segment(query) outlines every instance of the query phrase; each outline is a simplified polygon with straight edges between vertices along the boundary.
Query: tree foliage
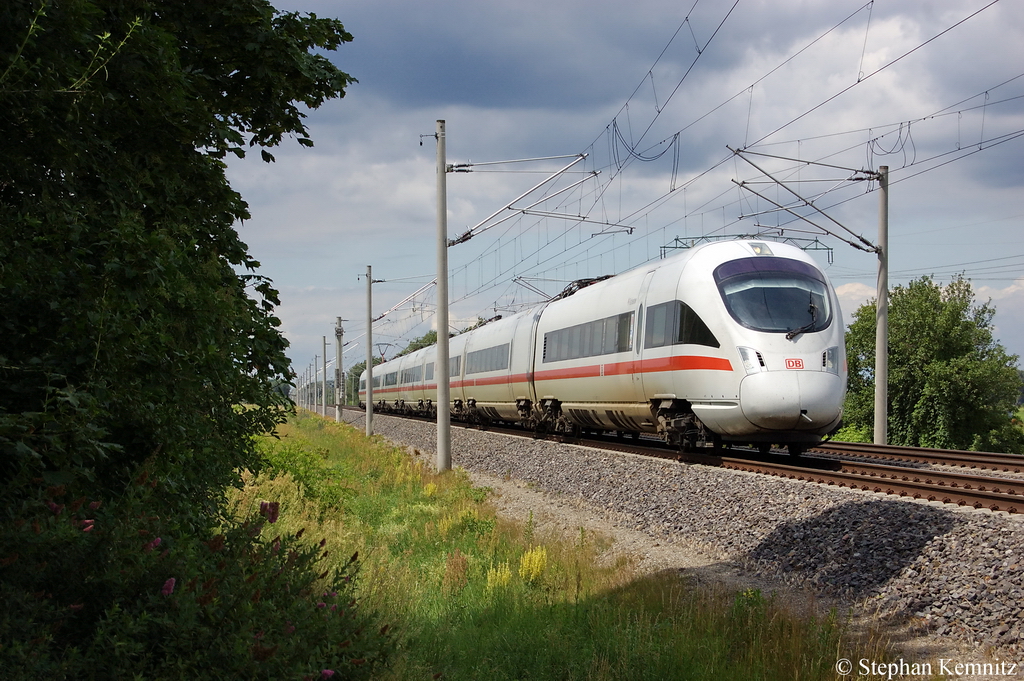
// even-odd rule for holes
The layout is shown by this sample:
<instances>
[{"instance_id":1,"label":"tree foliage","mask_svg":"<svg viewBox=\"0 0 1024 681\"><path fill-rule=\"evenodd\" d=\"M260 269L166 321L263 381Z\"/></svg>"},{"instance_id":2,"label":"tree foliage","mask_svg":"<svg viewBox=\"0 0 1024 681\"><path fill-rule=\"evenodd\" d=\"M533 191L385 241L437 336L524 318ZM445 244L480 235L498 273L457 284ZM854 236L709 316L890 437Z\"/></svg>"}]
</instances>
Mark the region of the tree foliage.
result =
<instances>
[{"instance_id":1,"label":"tree foliage","mask_svg":"<svg viewBox=\"0 0 1024 681\"><path fill-rule=\"evenodd\" d=\"M409 354L423 348L429 347L437 343L437 334L436 330L432 330L413 340L401 351L395 357L400 357Z\"/></svg>"},{"instance_id":2,"label":"tree foliage","mask_svg":"<svg viewBox=\"0 0 1024 681\"><path fill-rule=\"evenodd\" d=\"M159 518L165 539L173 547L201 541L224 519L223 494L242 469L260 466L252 436L272 429L292 406L277 387L292 377L274 308L279 298L233 227L250 216L245 201L226 182L224 156L258 148L265 161L274 159L266 150L291 137L310 147L303 111L343 95L351 79L322 55L352 39L339 21L277 11L265 0L7 0L0 4L0 425L0 579L4 603L19 601L22 620L3 620L4 635L21 637L20 648L8 637L0 645L0 657L20 651L27 660L45 660L47 648L57 660L136 603L135 582L103 582L106 592L88 591L132 557L119 554L123 530L139 517ZM131 499L132 485L143 469L160 483L143 507ZM84 500L103 505L107 523L59 512ZM53 583L60 556L73 556L83 572L57 589ZM125 566L152 597L154 574ZM82 627L59 627L73 613ZM69 533L79 539L67 553Z\"/></svg>"},{"instance_id":3,"label":"tree foliage","mask_svg":"<svg viewBox=\"0 0 1024 681\"><path fill-rule=\"evenodd\" d=\"M231 0L213 3L141 0L9 0L0 11L0 269L0 373L0 481L9 489L14 481L40 477L63 484L84 477L108 491L116 491L147 456L178 471L191 502L208 504L238 467L255 463L248 436L272 428L287 405L270 387L291 373L273 309L279 299L232 225L249 217L245 202L226 180L223 156L278 144L288 135L310 146L300 106L313 107L341 94L351 79L312 49L333 49L351 37L337 20L278 13L264 0Z\"/></svg>"},{"instance_id":4,"label":"tree foliage","mask_svg":"<svg viewBox=\"0 0 1024 681\"><path fill-rule=\"evenodd\" d=\"M970 282L960 276L944 287L925 277L894 288L890 293L889 335L888 438L891 444L914 446L1001 451L1022 451L1021 431L1010 423L1022 384L1015 355L1010 355L993 337L993 307L988 303L976 304ZM856 311L846 339L849 368L849 387L844 414L846 426L870 433L874 425L874 384L876 305L873 300Z\"/></svg>"}]
</instances>

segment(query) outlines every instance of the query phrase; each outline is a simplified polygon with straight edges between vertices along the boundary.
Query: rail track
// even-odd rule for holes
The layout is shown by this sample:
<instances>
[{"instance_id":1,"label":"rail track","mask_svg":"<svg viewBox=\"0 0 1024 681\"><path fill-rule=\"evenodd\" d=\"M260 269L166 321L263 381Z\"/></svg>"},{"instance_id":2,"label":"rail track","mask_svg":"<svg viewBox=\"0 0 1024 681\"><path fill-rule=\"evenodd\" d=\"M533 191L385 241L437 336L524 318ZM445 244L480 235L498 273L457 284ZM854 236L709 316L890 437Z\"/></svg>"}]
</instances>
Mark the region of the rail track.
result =
<instances>
[{"instance_id":1,"label":"rail track","mask_svg":"<svg viewBox=\"0 0 1024 681\"><path fill-rule=\"evenodd\" d=\"M740 450L681 452L653 440L600 437L574 437L552 434L553 439L607 450L668 459L867 491L1015 514L1024 512L1024 479L928 468L932 465L965 469L1024 473L1024 457L1005 454L917 448L857 443L830 442L814 448L801 457L772 453L764 454L751 450ZM535 434L513 427L492 425L485 430L516 436L536 438ZM480 428L452 422L454 426ZM892 463L880 463L863 459L888 461Z\"/></svg>"},{"instance_id":2,"label":"rail track","mask_svg":"<svg viewBox=\"0 0 1024 681\"><path fill-rule=\"evenodd\" d=\"M1024 473L1024 456L996 453L920 448L862 443L830 442L817 446L812 451L825 453L887 460L992 470L1019 473Z\"/></svg>"}]
</instances>

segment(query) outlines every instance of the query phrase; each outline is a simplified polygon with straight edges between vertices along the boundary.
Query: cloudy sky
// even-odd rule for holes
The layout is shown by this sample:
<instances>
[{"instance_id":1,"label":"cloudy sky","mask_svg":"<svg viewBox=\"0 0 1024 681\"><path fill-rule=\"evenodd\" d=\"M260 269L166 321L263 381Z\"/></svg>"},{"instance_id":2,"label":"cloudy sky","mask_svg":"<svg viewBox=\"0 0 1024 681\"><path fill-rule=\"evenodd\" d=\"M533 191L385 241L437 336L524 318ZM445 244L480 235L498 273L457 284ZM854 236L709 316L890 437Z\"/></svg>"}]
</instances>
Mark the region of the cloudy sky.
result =
<instances>
[{"instance_id":1,"label":"cloudy sky","mask_svg":"<svg viewBox=\"0 0 1024 681\"><path fill-rule=\"evenodd\" d=\"M301 372L333 337L335 317L347 318L345 367L365 359L366 265L373 265L375 316L405 300L433 278L436 268L436 120L446 120L448 163L473 163L472 172L448 174L448 233L453 238L475 228L473 239L449 249L452 327L519 309L577 278L618 273L659 257L668 245L739 234L776 233L812 250L836 286L847 315L874 295L880 195L877 182L857 171L889 167L890 285L930 274L943 284L960 272L971 278L980 301L995 304L997 336L1010 351L1024 356L1024 6L1009 0L773 0L631 0L515 0L276 0L278 9L340 18L355 40L330 56L341 69L358 79L344 97L308 114L315 149L288 143L274 151L277 163L264 164L257 155L231 164L228 177L249 202L253 218L238 229L282 294L281 317L296 370ZM375 346L388 357L433 327L435 296L430 287L373 326ZM568 171L547 178L585 153Z\"/></svg>"}]
</instances>

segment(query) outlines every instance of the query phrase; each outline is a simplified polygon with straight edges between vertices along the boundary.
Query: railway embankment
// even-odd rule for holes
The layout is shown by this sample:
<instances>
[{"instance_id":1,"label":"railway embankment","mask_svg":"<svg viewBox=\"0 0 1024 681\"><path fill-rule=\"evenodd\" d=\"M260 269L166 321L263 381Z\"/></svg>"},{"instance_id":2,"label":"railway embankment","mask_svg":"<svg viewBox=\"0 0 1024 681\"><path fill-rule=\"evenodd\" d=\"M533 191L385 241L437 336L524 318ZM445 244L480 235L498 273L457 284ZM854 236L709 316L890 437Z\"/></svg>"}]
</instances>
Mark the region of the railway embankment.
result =
<instances>
[{"instance_id":1,"label":"railway embankment","mask_svg":"<svg viewBox=\"0 0 1024 681\"><path fill-rule=\"evenodd\" d=\"M731 562L748 573L796 587L810 587L853 608L854 612L907 622L916 628L1021 660L1024 617L1024 518L982 510L966 509L741 472L612 453L577 446L464 429L452 429L452 465L498 477L522 481L537 489L603 510L618 523L643 532L660 542L684 545L713 558ZM375 415L375 432L425 452L434 452L435 427L428 423ZM347 421L362 424L363 415L346 411Z\"/></svg>"}]
</instances>

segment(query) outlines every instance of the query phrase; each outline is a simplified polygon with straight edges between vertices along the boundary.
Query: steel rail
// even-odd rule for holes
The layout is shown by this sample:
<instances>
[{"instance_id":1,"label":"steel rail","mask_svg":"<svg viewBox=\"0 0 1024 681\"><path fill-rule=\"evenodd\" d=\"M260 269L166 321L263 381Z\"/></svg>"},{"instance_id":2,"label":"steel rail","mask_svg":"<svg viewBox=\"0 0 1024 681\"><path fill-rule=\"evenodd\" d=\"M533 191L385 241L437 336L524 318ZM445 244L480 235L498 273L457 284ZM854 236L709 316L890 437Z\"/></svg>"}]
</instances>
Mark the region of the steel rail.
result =
<instances>
[{"instance_id":1,"label":"steel rail","mask_svg":"<svg viewBox=\"0 0 1024 681\"><path fill-rule=\"evenodd\" d=\"M867 477L876 477L896 481L920 483L938 486L1016 496L1024 495L1024 480L1018 479L973 475L930 469L924 469L869 463L846 461L839 461L842 471Z\"/></svg>"},{"instance_id":2,"label":"steel rail","mask_svg":"<svg viewBox=\"0 0 1024 681\"><path fill-rule=\"evenodd\" d=\"M1024 471L1024 456L998 453L923 448L889 445L879 445L867 443L827 442L815 447L808 451L835 454L843 456L856 456L881 459L900 460L962 467L986 469L1020 473Z\"/></svg>"},{"instance_id":3,"label":"steel rail","mask_svg":"<svg viewBox=\"0 0 1024 681\"><path fill-rule=\"evenodd\" d=\"M984 508L994 511L1017 513L1024 511L1024 498L999 492L948 486L909 480L896 480L888 478L870 477L857 473L829 470L812 469L795 466L738 459L723 458L722 467L818 483L914 498L972 507L977 509ZM966 480L972 476L963 476Z\"/></svg>"}]
</instances>

